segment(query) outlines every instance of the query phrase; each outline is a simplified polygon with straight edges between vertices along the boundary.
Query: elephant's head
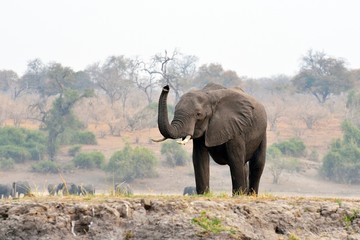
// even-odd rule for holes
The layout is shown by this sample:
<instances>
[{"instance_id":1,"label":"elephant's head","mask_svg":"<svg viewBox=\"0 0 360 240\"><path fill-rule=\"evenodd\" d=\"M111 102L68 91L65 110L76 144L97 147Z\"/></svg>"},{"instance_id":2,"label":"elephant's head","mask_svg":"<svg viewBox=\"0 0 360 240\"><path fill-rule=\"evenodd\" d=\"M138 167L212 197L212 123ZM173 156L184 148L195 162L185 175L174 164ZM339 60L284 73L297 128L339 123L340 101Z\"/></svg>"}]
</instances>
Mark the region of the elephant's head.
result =
<instances>
[{"instance_id":1,"label":"elephant's head","mask_svg":"<svg viewBox=\"0 0 360 240\"><path fill-rule=\"evenodd\" d=\"M174 119L169 123L167 111L167 96L169 92L169 86L165 86L162 91L159 101L158 125L161 133L165 139L169 138L174 139L182 138L184 140L180 143L186 143L191 138L195 139L200 137L205 136L205 145L209 147L219 145L233 138L235 134L239 134L239 128L243 133L247 126L251 126L252 112L253 107L250 102L244 98L239 97L239 93L215 84L210 84L201 90L190 92L183 95L175 108Z\"/></svg>"}]
</instances>

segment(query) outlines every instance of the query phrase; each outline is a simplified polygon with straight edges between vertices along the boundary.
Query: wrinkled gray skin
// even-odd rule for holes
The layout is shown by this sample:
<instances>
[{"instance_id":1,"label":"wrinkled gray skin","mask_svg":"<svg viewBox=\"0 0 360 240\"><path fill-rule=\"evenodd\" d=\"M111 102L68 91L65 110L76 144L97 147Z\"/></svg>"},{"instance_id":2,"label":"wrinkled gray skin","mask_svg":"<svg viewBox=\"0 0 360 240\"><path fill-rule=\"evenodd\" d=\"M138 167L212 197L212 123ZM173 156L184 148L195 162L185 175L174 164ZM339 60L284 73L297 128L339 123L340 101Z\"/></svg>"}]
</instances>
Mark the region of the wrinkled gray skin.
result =
<instances>
[{"instance_id":1,"label":"wrinkled gray skin","mask_svg":"<svg viewBox=\"0 0 360 240\"><path fill-rule=\"evenodd\" d=\"M195 195L197 194L196 189L197 188L192 186L188 186L184 188L183 193L184 197L186 195Z\"/></svg>"},{"instance_id":2,"label":"wrinkled gray skin","mask_svg":"<svg viewBox=\"0 0 360 240\"><path fill-rule=\"evenodd\" d=\"M193 162L195 174L196 190L198 194L203 194L209 191L209 155L213 158L216 163L229 166L232 180L232 194L246 193L250 194L258 192L260 179L265 165L267 117L264 106L240 89L228 89L220 85L210 83L201 90L193 91L187 93L183 95L175 107L174 119L169 124L167 109L167 98L169 91L169 86L164 87L160 96L159 103L158 123L159 129L164 138L177 139L184 139L189 135L193 141ZM245 163L249 162L249 172L247 175Z\"/></svg>"}]
</instances>

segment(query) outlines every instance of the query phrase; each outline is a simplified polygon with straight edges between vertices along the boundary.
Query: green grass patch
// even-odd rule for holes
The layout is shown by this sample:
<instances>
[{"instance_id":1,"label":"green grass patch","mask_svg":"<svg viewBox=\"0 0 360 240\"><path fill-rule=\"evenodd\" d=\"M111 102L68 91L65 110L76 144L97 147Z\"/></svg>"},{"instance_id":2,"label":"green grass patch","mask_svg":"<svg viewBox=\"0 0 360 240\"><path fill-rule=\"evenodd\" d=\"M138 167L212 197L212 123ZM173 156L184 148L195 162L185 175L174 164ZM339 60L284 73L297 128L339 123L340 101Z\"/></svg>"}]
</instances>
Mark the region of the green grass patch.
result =
<instances>
[{"instance_id":1,"label":"green grass patch","mask_svg":"<svg viewBox=\"0 0 360 240\"><path fill-rule=\"evenodd\" d=\"M226 226L224 226L221 220L222 219L220 219L216 217L212 217L207 214L206 211L202 211L199 216L193 218L192 221L193 224L197 225L203 229L203 234L209 233L213 233L217 234L222 232L226 232L231 234L235 234L236 231L230 227Z\"/></svg>"}]
</instances>

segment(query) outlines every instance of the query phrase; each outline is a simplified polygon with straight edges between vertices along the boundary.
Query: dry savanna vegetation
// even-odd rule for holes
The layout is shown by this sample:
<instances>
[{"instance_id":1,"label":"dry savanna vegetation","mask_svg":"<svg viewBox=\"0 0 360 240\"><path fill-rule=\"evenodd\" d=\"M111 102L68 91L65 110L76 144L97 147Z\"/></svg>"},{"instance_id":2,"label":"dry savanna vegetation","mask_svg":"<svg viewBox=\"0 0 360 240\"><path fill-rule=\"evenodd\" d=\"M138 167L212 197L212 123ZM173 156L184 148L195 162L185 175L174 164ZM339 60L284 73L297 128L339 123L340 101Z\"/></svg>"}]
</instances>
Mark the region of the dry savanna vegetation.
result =
<instances>
[{"instance_id":1,"label":"dry savanna vegetation","mask_svg":"<svg viewBox=\"0 0 360 240\"><path fill-rule=\"evenodd\" d=\"M220 64L196 65L196 57L175 52L170 55L158 54L148 61L117 56L111 56L103 62L95 63L82 71L76 72L58 63L43 64L39 59L31 61L25 74L21 76L10 70L0 70L1 95L0 118L0 182L2 187L26 181L30 190L22 194L11 194L0 201L0 239L359 239L360 213L359 161L356 154L360 146L359 122L359 70L347 69L341 60L332 58L323 53L310 51L305 55L303 65L295 76L277 76L261 79L240 78L235 71L223 69ZM182 196L184 187L195 185L191 159L191 142L182 147L169 140L163 143L155 143L150 140L161 138L157 125L157 98L163 85L170 84L169 114L171 118L175 105L182 93L201 87L208 82L216 82L227 87L239 86L265 104L268 116L268 150L267 163L261 180L259 196L231 196L231 179L228 167L211 164L210 186L212 191L206 196ZM58 189L53 197L48 191L49 183L57 186L62 183L73 184L77 189L70 193L70 187ZM95 187L95 195L78 192L77 187L87 185ZM124 188L113 188L117 184Z\"/></svg>"}]
</instances>

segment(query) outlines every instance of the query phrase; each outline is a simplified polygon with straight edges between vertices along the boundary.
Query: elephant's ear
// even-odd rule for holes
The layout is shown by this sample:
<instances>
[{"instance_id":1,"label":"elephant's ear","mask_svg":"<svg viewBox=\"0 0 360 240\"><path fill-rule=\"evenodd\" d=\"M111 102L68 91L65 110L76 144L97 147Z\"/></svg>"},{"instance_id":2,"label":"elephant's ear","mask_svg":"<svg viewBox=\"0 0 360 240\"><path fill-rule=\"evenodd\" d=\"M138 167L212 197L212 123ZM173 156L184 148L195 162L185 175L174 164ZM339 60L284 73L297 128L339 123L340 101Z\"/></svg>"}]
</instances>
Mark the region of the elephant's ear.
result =
<instances>
[{"instance_id":1,"label":"elephant's ear","mask_svg":"<svg viewBox=\"0 0 360 240\"><path fill-rule=\"evenodd\" d=\"M213 111L213 115L209 122L209 125L205 135L205 146L210 147L220 145L228 141L238 135L246 134L246 131L252 126L253 120L253 111L254 107L250 100L243 94L230 90L224 90L228 92L223 97L219 99Z\"/></svg>"}]
</instances>

